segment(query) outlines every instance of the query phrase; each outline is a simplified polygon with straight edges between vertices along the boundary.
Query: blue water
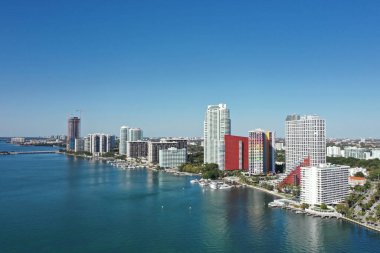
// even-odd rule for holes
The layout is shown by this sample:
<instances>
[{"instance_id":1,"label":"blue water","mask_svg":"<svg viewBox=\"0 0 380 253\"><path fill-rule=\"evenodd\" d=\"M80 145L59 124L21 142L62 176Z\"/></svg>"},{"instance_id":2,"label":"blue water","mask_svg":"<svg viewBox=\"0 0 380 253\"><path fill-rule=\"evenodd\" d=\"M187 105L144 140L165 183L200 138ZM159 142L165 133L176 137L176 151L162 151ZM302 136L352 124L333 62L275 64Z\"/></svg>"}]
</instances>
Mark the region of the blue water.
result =
<instances>
[{"instance_id":1,"label":"blue water","mask_svg":"<svg viewBox=\"0 0 380 253\"><path fill-rule=\"evenodd\" d=\"M271 209L266 206L274 197L259 191L250 189L236 189L224 191L204 190L197 185L189 184L190 177L181 177L159 172L144 170L120 170L104 163L56 154L0 156L0 252L171 252L378 252L380 248L380 234L343 221L322 219L301 215L279 209ZM9 144L0 143L0 150L15 148Z\"/></svg>"}]
</instances>

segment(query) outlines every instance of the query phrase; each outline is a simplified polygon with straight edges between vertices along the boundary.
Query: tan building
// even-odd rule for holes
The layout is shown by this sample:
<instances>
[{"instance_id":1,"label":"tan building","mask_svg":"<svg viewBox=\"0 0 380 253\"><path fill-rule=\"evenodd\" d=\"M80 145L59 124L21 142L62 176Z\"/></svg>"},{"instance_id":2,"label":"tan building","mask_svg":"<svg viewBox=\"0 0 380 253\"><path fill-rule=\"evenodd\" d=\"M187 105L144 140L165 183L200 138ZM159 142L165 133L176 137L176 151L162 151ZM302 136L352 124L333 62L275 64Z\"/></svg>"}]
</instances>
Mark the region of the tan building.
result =
<instances>
[{"instance_id":1,"label":"tan building","mask_svg":"<svg viewBox=\"0 0 380 253\"><path fill-rule=\"evenodd\" d=\"M358 185L363 186L366 182L366 178L362 177L360 177L350 176L349 179L349 185L352 187L354 187Z\"/></svg>"}]
</instances>

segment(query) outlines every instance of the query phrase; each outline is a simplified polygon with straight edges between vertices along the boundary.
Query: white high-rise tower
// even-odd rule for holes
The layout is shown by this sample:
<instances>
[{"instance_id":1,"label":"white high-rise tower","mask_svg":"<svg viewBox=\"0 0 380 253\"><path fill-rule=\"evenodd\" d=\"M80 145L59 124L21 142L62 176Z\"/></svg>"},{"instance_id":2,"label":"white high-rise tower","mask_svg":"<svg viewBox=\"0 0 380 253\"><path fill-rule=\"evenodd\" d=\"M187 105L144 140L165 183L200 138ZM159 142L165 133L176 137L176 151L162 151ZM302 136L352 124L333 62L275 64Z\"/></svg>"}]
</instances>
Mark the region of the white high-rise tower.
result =
<instances>
[{"instance_id":1,"label":"white high-rise tower","mask_svg":"<svg viewBox=\"0 0 380 253\"><path fill-rule=\"evenodd\" d=\"M120 133L119 154L122 155L126 155L127 153L127 145L129 130L130 128L127 126L122 126L120 129Z\"/></svg>"},{"instance_id":2,"label":"white high-rise tower","mask_svg":"<svg viewBox=\"0 0 380 253\"><path fill-rule=\"evenodd\" d=\"M219 169L224 171L224 156L225 150L224 135L231 135L231 127L230 112L226 104L221 104L217 105L209 105L207 109L204 124L204 163L215 163L219 165Z\"/></svg>"},{"instance_id":3,"label":"white high-rise tower","mask_svg":"<svg viewBox=\"0 0 380 253\"><path fill-rule=\"evenodd\" d=\"M286 159L286 171L289 172L304 163L305 159L309 159L309 166L318 166L326 163L326 127L325 120L320 118L319 116L311 115L304 116L294 115L289 115L286 119L285 135L286 149L285 155Z\"/></svg>"},{"instance_id":4,"label":"white high-rise tower","mask_svg":"<svg viewBox=\"0 0 380 253\"><path fill-rule=\"evenodd\" d=\"M129 130L128 141L137 141L142 140L143 136L143 132L142 129L138 128L130 128Z\"/></svg>"}]
</instances>

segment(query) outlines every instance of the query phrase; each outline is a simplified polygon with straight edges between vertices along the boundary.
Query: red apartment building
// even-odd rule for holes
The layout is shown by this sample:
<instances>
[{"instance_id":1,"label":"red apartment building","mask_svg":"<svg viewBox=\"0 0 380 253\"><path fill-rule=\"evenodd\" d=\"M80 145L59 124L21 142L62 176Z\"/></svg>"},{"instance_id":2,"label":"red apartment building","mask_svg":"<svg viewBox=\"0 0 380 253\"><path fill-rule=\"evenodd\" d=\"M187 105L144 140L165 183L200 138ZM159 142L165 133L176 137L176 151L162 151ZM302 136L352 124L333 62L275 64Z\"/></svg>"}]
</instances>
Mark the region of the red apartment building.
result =
<instances>
[{"instance_id":1,"label":"red apartment building","mask_svg":"<svg viewBox=\"0 0 380 253\"><path fill-rule=\"evenodd\" d=\"M225 170L248 170L248 137L235 136L231 135L225 135L224 139L225 141Z\"/></svg>"}]
</instances>

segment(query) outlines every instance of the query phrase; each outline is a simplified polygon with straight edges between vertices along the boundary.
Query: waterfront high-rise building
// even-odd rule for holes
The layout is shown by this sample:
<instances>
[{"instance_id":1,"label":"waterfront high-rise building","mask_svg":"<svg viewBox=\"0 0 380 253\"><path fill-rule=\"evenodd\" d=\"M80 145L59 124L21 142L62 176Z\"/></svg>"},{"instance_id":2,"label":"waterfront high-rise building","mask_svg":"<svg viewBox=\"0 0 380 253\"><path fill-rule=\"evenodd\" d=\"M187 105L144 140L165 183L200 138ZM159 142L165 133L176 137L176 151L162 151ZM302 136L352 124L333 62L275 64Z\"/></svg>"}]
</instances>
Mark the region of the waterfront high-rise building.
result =
<instances>
[{"instance_id":1,"label":"waterfront high-rise building","mask_svg":"<svg viewBox=\"0 0 380 253\"><path fill-rule=\"evenodd\" d=\"M286 170L291 171L305 162L305 160L309 159L309 166L316 166L326 163L326 129L325 120L320 118L319 116L309 115L307 116L291 115L286 118L285 140L286 144L285 156L286 160Z\"/></svg>"},{"instance_id":2,"label":"waterfront high-rise building","mask_svg":"<svg viewBox=\"0 0 380 253\"><path fill-rule=\"evenodd\" d=\"M68 120L68 134L67 138L66 149L69 151L74 151L75 149L75 139L80 138L80 118L78 117L69 117Z\"/></svg>"},{"instance_id":3,"label":"waterfront high-rise building","mask_svg":"<svg viewBox=\"0 0 380 253\"><path fill-rule=\"evenodd\" d=\"M268 131L264 131L260 129L257 129L249 132L248 142L249 148L248 154L249 158L249 170L250 174L262 174L275 173L275 137L273 132Z\"/></svg>"},{"instance_id":4,"label":"waterfront high-rise building","mask_svg":"<svg viewBox=\"0 0 380 253\"><path fill-rule=\"evenodd\" d=\"M280 179L280 186L288 184L295 185L299 185L301 176L301 167L311 166L315 167L326 163L326 127L325 120L320 118L319 116L311 115L304 116L294 115L290 115L286 117L285 130L285 141L286 147L285 152L286 170L284 174Z\"/></svg>"},{"instance_id":5,"label":"waterfront high-rise building","mask_svg":"<svg viewBox=\"0 0 380 253\"><path fill-rule=\"evenodd\" d=\"M90 152L94 154L101 154L109 152L113 151L112 150L115 146L115 136L113 135L106 134L100 133L96 133L94 134L90 134L85 138L84 139L84 151Z\"/></svg>"},{"instance_id":6,"label":"waterfront high-rise building","mask_svg":"<svg viewBox=\"0 0 380 253\"><path fill-rule=\"evenodd\" d=\"M130 128L129 131L128 136L128 140L126 141L139 141L143 139L143 133L142 129L138 128Z\"/></svg>"},{"instance_id":7,"label":"waterfront high-rise building","mask_svg":"<svg viewBox=\"0 0 380 253\"><path fill-rule=\"evenodd\" d=\"M159 150L159 166L163 168L175 168L185 163L186 163L186 161L187 153L185 148L180 149L174 148L176 147L171 147L171 148Z\"/></svg>"},{"instance_id":8,"label":"waterfront high-rise building","mask_svg":"<svg viewBox=\"0 0 380 253\"><path fill-rule=\"evenodd\" d=\"M148 142L146 141L128 141L127 144L127 157L136 158L143 157L147 157L148 155Z\"/></svg>"},{"instance_id":9,"label":"waterfront high-rise building","mask_svg":"<svg viewBox=\"0 0 380 253\"><path fill-rule=\"evenodd\" d=\"M159 163L159 151L164 149L173 148L171 147L179 148L179 144L177 142L173 142L161 141L159 142L148 142L148 161L151 163L155 163L153 164Z\"/></svg>"},{"instance_id":10,"label":"waterfront high-rise building","mask_svg":"<svg viewBox=\"0 0 380 253\"><path fill-rule=\"evenodd\" d=\"M127 153L127 142L129 139L128 140L129 130L130 128L127 126L122 126L120 129L119 149L119 154L122 155L126 155Z\"/></svg>"},{"instance_id":11,"label":"waterfront high-rise building","mask_svg":"<svg viewBox=\"0 0 380 253\"><path fill-rule=\"evenodd\" d=\"M106 137L106 152L113 152L111 151L115 148L116 144L116 137L115 135L111 135L107 134Z\"/></svg>"},{"instance_id":12,"label":"waterfront high-rise building","mask_svg":"<svg viewBox=\"0 0 380 253\"><path fill-rule=\"evenodd\" d=\"M204 163L214 163L218 164L220 170L224 170L225 156L225 135L231 135L231 129L230 110L228 109L226 104L220 104L218 105L209 105L206 112L204 124Z\"/></svg>"},{"instance_id":13,"label":"waterfront high-rise building","mask_svg":"<svg viewBox=\"0 0 380 253\"><path fill-rule=\"evenodd\" d=\"M100 147L101 140L101 136L98 134L92 134L90 135L91 141L91 153L93 154L100 153L100 151L101 145Z\"/></svg>"},{"instance_id":14,"label":"waterfront high-rise building","mask_svg":"<svg viewBox=\"0 0 380 253\"><path fill-rule=\"evenodd\" d=\"M225 170L248 170L248 137L235 136L231 135L225 135Z\"/></svg>"},{"instance_id":15,"label":"waterfront high-rise building","mask_svg":"<svg viewBox=\"0 0 380 253\"><path fill-rule=\"evenodd\" d=\"M84 150L84 139L80 138L76 138L78 139L75 139L75 147L74 151L77 152L85 151Z\"/></svg>"},{"instance_id":16,"label":"waterfront high-rise building","mask_svg":"<svg viewBox=\"0 0 380 253\"><path fill-rule=\"evenodd\" d=\"M182 138L163 138L159 141L164 142L173 142L177 143L177 149L186 149L187 151L187 140Z\"/></svg>"},{"instance_id":17,"label":"waterfront high-rise building","mask_svg":"<svg viewBox=\"0 0 380 253\"><path fill-rule=\"evenodd\" d=\"M89 134L88 136L83 138L84 140L84 151L89 152L91 152L91 137Z\"/></svg>"},{"instance_id":18,"label":"waterfront high-rise building","mask_svg":"<svg viewBox=\"0 0 380 253\"><path fill-rule=\"evenodd\" d=\"M301 167L301 194L300 196L301 202L313 205L322 203L327 204L336 204L341 202L345 200L349 193L349 166L339 166L324 164L317 166L305 167Z\"/></svg>"}]
</instances>

